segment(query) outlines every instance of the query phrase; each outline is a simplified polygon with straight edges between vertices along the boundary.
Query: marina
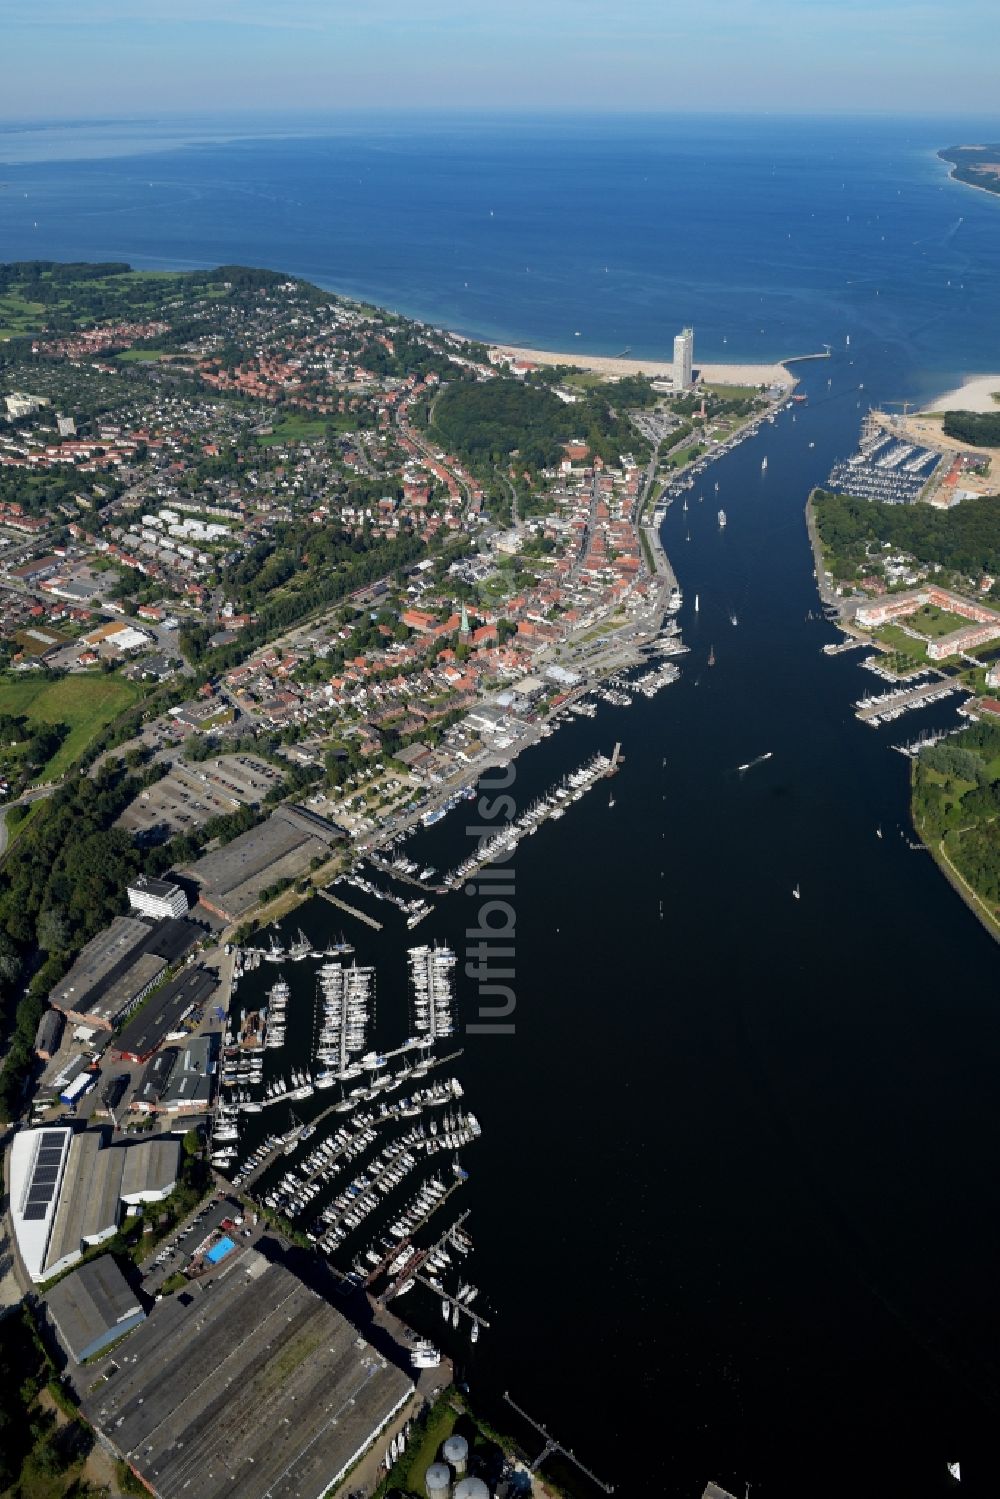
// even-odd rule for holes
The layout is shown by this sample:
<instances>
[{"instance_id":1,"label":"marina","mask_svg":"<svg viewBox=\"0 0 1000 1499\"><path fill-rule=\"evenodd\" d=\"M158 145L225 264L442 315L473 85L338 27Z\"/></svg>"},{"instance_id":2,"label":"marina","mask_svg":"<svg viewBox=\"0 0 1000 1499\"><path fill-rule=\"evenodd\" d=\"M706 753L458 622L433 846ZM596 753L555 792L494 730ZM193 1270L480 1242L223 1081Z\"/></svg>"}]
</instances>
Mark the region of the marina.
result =
<instances>
[{"instance_id":1,"label":"marina","mask_svg":"<svg viewBox=\"0 0 1000 1499\"><path fill-rule=\"evenodd\" d=\"M872 412L865 419L856 453L848 459L835 464L828 477L828 487L833 491L890 504L911 504L919 498L940 463L947 461L931 450L917 447L899 438L887 429L876 413Z\"/></svg>"},{"instance_id":2,"label":"marina","mask_svg":"<svg viewBox=\"0 0 1000 1499\"><path fill-rule=\"evenodd\" d=\"M856 718L873 727L894 721L905 713L940 701L958 691L967 690L959 683L949 679L943 680L937 679L915 687L893 690L877 696L865 696L855 702Z\"/></svg>"}]
</instances>

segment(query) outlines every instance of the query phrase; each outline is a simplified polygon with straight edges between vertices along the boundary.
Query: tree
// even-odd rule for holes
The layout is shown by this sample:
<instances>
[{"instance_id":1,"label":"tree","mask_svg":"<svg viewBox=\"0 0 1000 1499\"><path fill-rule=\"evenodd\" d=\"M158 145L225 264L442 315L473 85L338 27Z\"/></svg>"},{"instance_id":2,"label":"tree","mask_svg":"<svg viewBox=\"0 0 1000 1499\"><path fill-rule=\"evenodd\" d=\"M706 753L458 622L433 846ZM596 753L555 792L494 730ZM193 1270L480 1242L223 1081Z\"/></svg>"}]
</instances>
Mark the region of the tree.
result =
<instances>
[{"instance_id":1,"label":"tree","mask_svg":"<svg viewBox=\"0 0 1000 1499\"><path fill-rule=\"evenodd\" d=\"M14 943L6 931L0 930L0 980L9 983L15 983L21 973L22 965L20 956Z\"/></svg>"},{"instance_id":2,"label":"tree","mask_svg":"<svg viewBox=\"0 0 1000 1499\"><path fill-rule=\"evenodd\" d=\"M51 906L44 909L39 913L36 930L38 946L48 953L64 951L68 946L71 938L70 927L65 912L61 907Z\"/></svg>"}]
</instances>

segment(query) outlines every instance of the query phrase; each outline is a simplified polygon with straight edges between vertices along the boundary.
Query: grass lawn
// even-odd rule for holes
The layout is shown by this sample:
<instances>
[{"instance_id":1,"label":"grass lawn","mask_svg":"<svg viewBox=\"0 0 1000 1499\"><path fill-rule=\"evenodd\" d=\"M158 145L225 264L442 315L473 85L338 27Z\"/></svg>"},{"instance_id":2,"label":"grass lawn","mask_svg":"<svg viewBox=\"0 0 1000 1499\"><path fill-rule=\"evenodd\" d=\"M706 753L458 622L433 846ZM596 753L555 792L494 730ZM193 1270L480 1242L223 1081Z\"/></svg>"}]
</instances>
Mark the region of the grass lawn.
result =
<instances>
[{"instance_id":1,"label":"grass lawn","mask_svg":"<svg viewBox=\"0 0 1000 1499\"><path fill-rule=\"evenodd\" d=\"M582 389L590 389L605 383L607 377L599 373L582 370L576 370L566 376L563 382L565 385Z\"/></svg>"},{"instance_id":2,"label":"grass lawn","mask_svg":"<svg viewBox=\"0 0 1000 1499\"><path fill-rule=\"evenodd\" d=\"M34 675L0 682L0 713L25 716L37 723L66 723L70 730L56 754L40 775L40 779L50 779L59 775L75 762L96 734L140 697L143 689L118 677L102 675L68 676L52 683Z\"/></svg>"},{"instance_id":3,"label":"grass lawn","mask_svg":"<svg viewBox=\"0 0 1000 1499\"><path fill-rule=\"evenodd\" d=\"M931 605L926 605L908 617L907 623L921 634L929 638L937 638L951 633L968 625L970 621L958 615L942 610Z\"/></svg>"},{"instance_id":4,"label":"grass lawn","mask_svg":"<svg viewBox=\"0 0 1000 1499\"><path fill-rule=\"evenodd\" d=\"M887 624L878 628L873 634L893 650L914 661L927 662L926 646L919 640L908 635L896 625Z\"/></svg>"},{"instance_id":5,"label":"grass lawn","mask_svg":"<svg viewBox=\"0 0 1000 1499\"><path fill-rule=\"evenodd\" d=\"M761 393L759 386L729 385L715 383L698 384L697 390L710 392L724 399L737 400L749 400L759 397Z\"/></svg>"},{"instance_id":6,"label":"grass lawn","mask_svg":"<svg viewBox=\"0 0 1000 1499\"><path fill-rule=\"evenodd\" d=\"M46 310L44 304L27 301L16 293L7 293L0 296L0 339L36 332L44 326Z\"/></svg>"},{"instance_id":7,"label":"grass lawn","mask_svg":"<svg viewBox=\"0 0 1000 1499\"><path fill-rule=\"evenodd\" d=\"M118 360L125 362L159 362L164 356L161 351L143 348L133 348L124 351L117 356Z\"/></svg>"},{"instance_id":8,"label":"grass lawn","mask_svg":"<svg viewBox=\"0 0 1000 1499\"><path fill-rule=\"evenodd\" d=\"M668 466L672 469L678 469L699 456L704 450L704 443L696 442L669 455L667 460Z\"/></svg>"},{"instance_id":9,"label":"grass lawn","mask_svg":"<svg viewBox=\"0 0 1000 1499\"><path fill-rule=\"evenodd\" d=\"M258 440L261 446L270 447L289 443L322 440L331 426L341 432L355 429L353 421L340 413L329 417L314 417L296 414L284 417L274 424L272 434L261 436Z\"/></svg>"}]
</instances>

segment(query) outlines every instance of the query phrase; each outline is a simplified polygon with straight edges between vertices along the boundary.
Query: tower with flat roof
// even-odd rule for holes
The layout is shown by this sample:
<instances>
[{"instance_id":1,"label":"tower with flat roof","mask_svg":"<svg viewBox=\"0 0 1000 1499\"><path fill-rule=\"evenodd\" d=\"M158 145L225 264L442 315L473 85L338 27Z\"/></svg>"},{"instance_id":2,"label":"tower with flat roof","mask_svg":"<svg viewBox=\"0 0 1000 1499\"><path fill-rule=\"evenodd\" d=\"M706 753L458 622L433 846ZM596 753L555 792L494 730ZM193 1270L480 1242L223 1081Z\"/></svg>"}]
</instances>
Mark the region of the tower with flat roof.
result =
<instances>
[{"instance_id":1,"label":"tower with flat roof","mask_svg":"<svg viewBox=\"0 0 1000 1499\"><path fill-rule=\"evenodd\" d=\"M686 389L691 386L693 379L693 348L694 334L692 328L686 327L674 338L673 369L673 384L676 389Z\"/></svg>"}]
</instances>

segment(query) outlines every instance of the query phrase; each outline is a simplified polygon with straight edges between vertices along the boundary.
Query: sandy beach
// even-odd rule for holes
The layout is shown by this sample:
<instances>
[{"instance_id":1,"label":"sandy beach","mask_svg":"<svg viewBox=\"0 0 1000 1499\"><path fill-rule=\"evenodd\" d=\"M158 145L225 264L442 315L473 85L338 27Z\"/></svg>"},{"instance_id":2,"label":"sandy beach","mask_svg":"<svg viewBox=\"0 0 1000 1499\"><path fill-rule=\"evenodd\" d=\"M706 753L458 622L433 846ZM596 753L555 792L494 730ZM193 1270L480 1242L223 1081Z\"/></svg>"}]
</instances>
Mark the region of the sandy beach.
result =
<instances>
[{"instance_id":1,"label":"sandy beach","mask_svg":"<svg viewBox=\"0 0 1000 1499\"><path fill-rule=\"evenodd\" d=\"M947 392L934 400L924 409L929 412L938 412L948 410L966 410L976 412L994 412L1000 414L1000 401L993 400L994 393L1000 394L1000 374L967 377L960 388Z\"/></svg>"},{"instance_id":2,"label":"sandy beach","mask_svg":"<svg viewBox=\"0 0 1000 1499\"><path fill-rule=\"evenodd\" d=\"M641 373L654 378L672 377L673 362L588 355L582 351L560 352L496 345L497 352L511 358L545 366L568 365L610 377L628 376ZM695 369L701 380L707 383L740 386L781 384L790 387L795 383L794 375L781 363L763 364L695 363Z\"/></svg>"}]
</instances>

